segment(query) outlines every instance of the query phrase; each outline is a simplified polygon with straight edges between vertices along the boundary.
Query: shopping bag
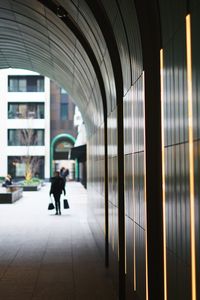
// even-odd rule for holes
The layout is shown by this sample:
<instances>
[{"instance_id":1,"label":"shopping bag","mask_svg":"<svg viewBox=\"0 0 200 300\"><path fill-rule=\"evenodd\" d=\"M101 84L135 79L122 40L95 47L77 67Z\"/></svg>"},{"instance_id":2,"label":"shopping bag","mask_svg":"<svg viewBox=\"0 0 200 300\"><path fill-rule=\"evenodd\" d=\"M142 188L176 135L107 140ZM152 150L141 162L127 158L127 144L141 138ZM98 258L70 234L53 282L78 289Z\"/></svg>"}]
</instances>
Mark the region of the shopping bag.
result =
<instances>
[{"instance_id":1,"label":"shopping bag","mask_svg":"<svg viewBox=\"0 0 200 300\"><path fill-rule=\"evenodd\" d=\"M49 203L48 208L48 210L53 210L54 208L54 204L53 203Z\"/></svg>"},{"instance_id":2,"label":"shopping bag","mask_svg":"<svg viewBox=\"0 0 200 300\"><path fill-rule=\"evenodd\" d=\"M69 204L67 199L63 199L64 209L69 209Z\"/></svg>"},{"instance_id":3,"label":"shopping bag","mask_svg":"<svg viewBox=\"0 0 200 300\"><path fill-rule=\"evenodd\" d=\"M52 201L51 199L51 201L48 205L48 210L53 210L55 207Z\"/></svg>"}]
</instances>

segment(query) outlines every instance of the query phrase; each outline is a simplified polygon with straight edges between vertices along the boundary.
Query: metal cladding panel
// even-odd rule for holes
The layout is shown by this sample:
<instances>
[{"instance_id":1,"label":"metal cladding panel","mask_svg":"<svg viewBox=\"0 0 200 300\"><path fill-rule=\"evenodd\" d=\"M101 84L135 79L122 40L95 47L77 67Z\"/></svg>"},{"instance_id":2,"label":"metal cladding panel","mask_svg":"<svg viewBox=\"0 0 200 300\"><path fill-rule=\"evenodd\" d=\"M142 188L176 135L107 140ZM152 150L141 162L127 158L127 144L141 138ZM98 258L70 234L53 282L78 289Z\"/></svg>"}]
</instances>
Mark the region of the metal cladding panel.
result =
<instances>
[{"instance_id":1,"label":"metal cladding panel","mask_svg":"<svg viewBox=\"0 0 200 300\"><path fill-rule=\"evenodd\" d=\"M80 1L80 5L79 10L80 8L80 13L78 17L78 23L94 52L98 62L100 65L105 53L105 52L107 48L104 38L98 24L93 15L91 11L85 3L85 1Z\"/></svg>"},{"instance_id":2,"label":"metal cladding panel","mask_svg":"<svg viewBox=\"0 0 200 300\"><path fill-rule=\"evenodd\" d=\"M119 1L119 5L120 13L123 19L124 30L125 30L128 43L129 53L131 64L132 80L132 84L139 78L143 70L143 64L142 51L140 35L138 22L135 8L134 3L134 1L130 0L126 0L128 1Z\"/></svg>"},{"instance_id":3,"label":"metal cladding panel","mask_svg":"<svg viewBox=\"0 0 200 300\"><path fill-rule=\"evenodd\" d=\"M18 0L11 0L11 1L9 0L10 4L12 8L16 6L14 5L17 4L16 8L17 7L20 7L21 5L22 11L25 6L25 10L29 8L32 10L33 10L33 14L36 13L43 14L44 12L44 6L37 1L32 0L34 1ZM5 1L7 0L2 0Z\"/></svg>"},{"instance_id":4,"label":"metal cladding panel","mask_svg":"<svg viewBox=\"0 0 200 300\"><path fill-rule=\"evenodd\" d=\"M198 11L199 9L200 4L199 0L190 0L190 5L191 11L195 12L197 8Z\"/></svg>"},{"instance_id":5,"label":"metal cladding panel","mask_svg":"<svg viewBox=\"0 0 200 300\"><path fill-rule=\"evenodd\" d=\"M80 12L78 16L78 21L79 25L83 31L83 32L94 52L96 58L100 66L105 88L107 99L107 113L109 114L111 110L115 109L116 103L115 86L113 78L113 72L109 55L108 54L107 47L104 38L96 21L90 10L86 4L82 0L79 6Z\"/></svg>"},{"instance_id":6,"label":"metal cladding panel","mask_svg":"<svg viewBox=\"0 0 200 300\"><path fill-rule=\"evenodd\" d=\"M1 3L0 8L0 17L1 21L0 25L6 28L16 30L17 28L16 29L15 17L14 13L8 10L3 8Z\"/></svg>"},{"instance_id":7,"label":"metal cladding panel","mask_svg":"<svg viewBox=\"0 0 200 300\"><path fill-rule=\"evenodd\" d=\"M108 115L111 111L112 107L112 103L111 99L112 99L111 87L113 84L111 79L110 81L108 70L106 65L104 61L105 60L103 60L100 66L101 70L102 78L103 76L105 90L106 98L107 113Z\"/></svg>"},{"instance_id":8,"label":"metal cladding panel","mask_svg":"<svg viewBox=\"0 0 200 300\"><path fill-rule=\"evenodd\" d=\"M76 47L76 48L74 60L75 65L79 63L82 68L82 76L84 76L87 78L88 84L86 81L86 83L88 86L90 90L92 86L93 86L95 81L97 80L96 75L89 59L87 55L84 51L80 51L82 47L80 43L77 40ZM84 74L85 72L85 76Z\"/></svg>"},{"instance_id":9,"label":"metal cladding panel","mask_svg":"<svg viewBox=\"0 0 200 300\"><path fill-rule=\"evenodd\" d=\"M116 0L112 0L106 1L108 0L103 0L101 1L106 11L108 17L112 25L114 25L116 17L117 17L118 11L117 2Z\"/></svg>"},{"instance_id":10,"label":"metal cladding panel","mask_svg":"<svg viewBox=\"0 0 200 300\"><path fill-rule=\"evenodd\" d=\"M70 0L60 0L56 2L59 3L66 11L70 13L70 14L75 20L76 22L77 20L77 18L79 13L77 9L78 9L80 1L78 0L68 1Z\"/></svg>"},{"instance_id":11,"label":"metal cladding panel","mask_svg":"<svg viewBox=\"0 0 200 300\"><path fill-rule=\"evenodd\" d=\"M200 49L199 36L199 32L200 20L199 16L200 12L200 2L199 5L195 7L193 12L191 16L192 34L192 65L193 87L192 91L193 95L193 113L194 135L194 165L195 195L195 203L196 237L196 244L197 264L196 262L197 270L197 282L200 283L200 241L199 237L200 219L200 183L199 185L200 179L200 60L199 53ZM197 294L200 298L200 287L197 283Z\"/></svg>"},{"instance_id":12,"label":"metal cladding panel","mask_svg":"<svg viewBox=\"0 0 200 300\"><path fill-rule=\"evenodd\" d=\"M189 147L188 136L189 132L188 125L188 92L186 60L186 43L185 16L182 12L182 24L178 16L177 21L179 26L177 28L173 27L174 32L166 40L163 51L164 59L164 93L165 153L165 167L166 171L165 176L166 190L165 199L166 197L167 256L168 299L191 299L191 239L190 235L191 225L190 207L191 203L190 188L189 180L191 175L191 170L189 156ZM199 77L199 36L198 32L199 24L199 12L196 8L194 13L191 14L192 26L192 42L193 102L193 126L192 130L194 135L194 154L195 204L195 217L197 264L197 283L200 280L199 269L199 228L199 170L198 166L199 162L199 147L198 143L199 135L199 99L198 95ZM199 297L199 286L198 291L197 300ZM183 11L179 10L179 14Z\"/></svg>"},{"instance_id":13,"label":"metal cladding panel","mask_svg":"<svg viewBox=\"0 0 200 300\"><path fill-rule=\"evenodd\" d=\"M169 1L163 0L159 0L160 11L161 17L161 22L162 36L163 46L165 46L171 38L172 38L174 34L182 24L183 20L187 13L187 1L185 0L180 1L168 0Z\"/></svg>"},{"instance_id":14,"label":"metal cladding panel","mask_svg":"<svg viewBox=\"0 0 200 300\"><path fill-rule=\"evenodd\" d=\"M128 154L124 156L125 172L125 178L124 182L125 190L124 189L125 197L125 211L126 217L132 219L133 221L133 180L132 175L133 167L132 169L133 164L132 159L133 159L132 154ZM127 241L127 245L128 244L132 241ZM132 202L131 200L132 198Z\"/></svg>"},{"instance_id":15,"label":"metal cladding panel","mask_svg":"<svg viewBox=\"0 0 200 300\"><path fill-rule=\"evenodd\" d=\"M105 54L106 48L105 40L104 39L100 29L93 15L88 7L85 3L84 1L79 1L78 5L73 4L73 5L67 3L67 1L60 1L61 5L69 12L77 23L90 45L92 49L99 64L100 66L101 64ZM75 9L76 6L76 11Z\"/></svg>"},{"instance_id":16,"label":"metal cladding panel","mask_svg":"<svg viewBox=\"0 0 200 300\"><path fill-rule=\"evenodd\" d=\"M58 16L42 5L38 2L34 1L30 2L24 1L1 1L0 6L0 26L1 30L0 37L0 43L1 51L0 56L1 68L10 67L29 69L39 72L48 77L55 80L71 93L79 106L86 111L84 115L87 119L89 123L88 128L94 129L91 119L92 113L87 116L87 104L92 93L96 77L92 65L83 48L77 41L75 36ZM92 106L97 109L96 105Z\"/></svg>"},{"instance_id":17,"label":"metal cladding panel","mask_svg":"<svg viewBox=\"0 0 200 300\"><path fill-rule=\"evenodd\" d=\"M145 231L142 229L140 227L137 223L135 226L135 239L136 247L135 251L136 255L135 259L136 263L135 269L136 267L136 290L135 294L136 294L138 299L146 299L146 289L145 282L146 284L145 276L146 278L145 261Z\"/></svg>"},{"instance_id":18,"label":"metal cladding panel","mask_svg":"<svg viewBox=\"0 0 200 300\"><path fill-rule=\"evenodd\" d=\"M66 26L64 22L51 11L47 9L45 9L45 26L47 27L49 36L50 35L52 35L59 39L61 44L64 43L67 47L69 42L71 44L74 46L75 46L77 39L72 31Z\"/></svg>"},{"instance_id":19,"label":"metal cladding panel","mask_svg":"<svg viewBox=\"0 0 200 300\"><path fill-rule=\"evenodd\" d=\"M165 115L165 144L168 145L176 143L181 143L188 140L188 132L187 109L186 72L186 61L185 44L186 44L184 32L184 28L181 29L183 30L179 30L179 34L174 37L171 43L164 50L164 84L165 88L164 97L165 105L164 103Z\"/></svg>"},{"instance_id":20,"label":"metal cladding panel","mask_svg":"<svg viewBox=\"0 0 200 300\"><path fill-rule=\"evenodd\" d=\"M185 144L175 146L166 148L166 214L167 236L167 259L168 281L168 295L173 298L180 299L183 291L185 295L185 299L189 300L190 288L190 273L188 273L190 262L190 230L189 226L190 222L189 207L189 196L188 192L189 188L188 173L188 165L187 161L188 151L188 146ZM174 285L177 288L174 290Z\"/></svg>"},{"instance_id":21,"label":"metal cladding panel","mask_svg":"<svg viewBox=\"0 0 200 300\"><path fill-rule=\"evenodd\" d=\"M129 51L128 46L125 29L123 25L123 23L120 15L119 12L115 21L114 27L113 27L116 40L120 57L122 69L123 77L124 96L126 94L131 85L131 64Z\"/></svg>"},{"instance_id":22,"label":"metal cladding panel","mask_svg":"<svg viewBox=\"0 0 200 300\"><path fill-rule=\"evenodd\" d=\"M76 39L72 32L69 29L63 28L63 23L61 28L54 24L55 20L54 21L50 21L48 20L46 21L48 30L47 37L49 38L49 42L51 42L51 41L58 45L61 49L62 47L64 52L66 48L73 52L76 44ZM58 19L59 21L60 23L60 19Z\"/></svg>"},{"instance_id":23,"label":"metal cladding panel","mask_svg":"<svg viewBox=\"0 0 200 300\"><path fill-rule=\"evenodd\" d=\"M185 32L185 26L182 26L179 30L179 34L174 36L174 62L175 60L174 69L174 74L175 88L174 92L175 108L175 143L181 143L188 140L188 124L187 115L188 111L187 102L187 95L186 72L186 52L185 47L186 43Z\"/></svg>"},{"instance_id":24,"label":"metal cladding panel","mask_svg":"<svg viewBox=\"0 0 200 300\"><path fill-rule=\"evenodd\" d=\"M199 252L200 246L199 232L200 224L200 200L199 202L200 196L200 184L199 186L200 178L200 154L199 156L200 150L200 141L198 140L194 145L195 164L195 196L196 210L195 217L197 221L196 228L196 240L197 258L197 282L199 282L200 278L200 250ZM198 284L197 288L198 292L198 296L200 293L200 288Z\"/></svg>"},{"instance_id":25,"label":"metal cladding panel","mask_svg":"<svg viewBox=\"0 0 200 300\"><path fill-rule=\"evenodd\" d=\"M113 111L116 107L116 88L114 79L113 70L110 58L108 51L106 51L102 62L101 69L104 80L105 92L106 92L107 100L107 114L109 115L111 111Z\"/></svg>"},{"instance_id":26,"label":"metal cladding panel","mask_svg":"<svg viewBox=\"0 0 200 300\"><path fill-rule=\"evenodd\" d=\"M127 260L126 266L127 274L129 274L129 276L127 278L127 283L126 287L127 291L127 299L131 299L131 296L133 292L134 286L134 280L133 282L134 276L134 260L133 256L134 250L134 238L133 240L134 233L134 229L132 220L128 218L126 218L126 225L125 223L126 231L126 240L130 242L129 243L127 246L126 254ZM130 296L128 296L129 294Z\"/></svg>"},{"instance_id":27,"label":"metal cladding panel","mask_svg":"<svg viewBox=\"0 0 200 300\"><path fill-rule=\"evenodd\" d=\"M132 144L133 146L132 136L133 138L132 131L132 114L133 100L134 102L133 95L133 89L131 88L127 93L125 97L124 98L123 104L124 108L123 110L124 114L124 155L132 153L133 149Z\"/></svg>"},{"instance_id":28,"label":"metal cladding panel","mask_svg":"<svg viewBox=\"0 0 200 300\"><path fill-rule=\"evenodd\" d=\"M100 127L101 123L102 125L104 121L104 117L103 104L101 100L101 92L99 86L98 81L96 81L93 88L93 92L91 97L93 98L93 103L97 104L96 105L97 118L98 122L98 126Z\"/></svg>"},{"instance_id":29,"label":"metal cladding panel","mask_svg":"<svg viewBox=\"0 0 200 300\"><path fill-rule=\"evenodd\" d=\"M192 73L193 79L193 95L194 107L193 112L194 118L193 123L194 121L194 139L200 139L200 87L200 60L199 53L200 49L199 36L199 31L200 21L199 17L200 11L200 4L199 6L195 8L194 12L192 15L192 50L193 48L192 57L192 62L193 62L192 66L193 74Z\"/></svg>"},{"instance_id":30,"label":"metal cladding panel","mask_svg":"<svg viewBox=\"0 0 200 300\"><path fill-rule=\"evenodd\" d=\"M127 113L130 118L128 117L130 120L128 127L130 126L130 132L125 135L126 139L126 143L131 143L131 147L127 147L127 151L131 151L132 159L132 179L133 197L128 198L128 202L127 207L133 206L133 210L129 217L133 218L134 222L140 225L141 228L145 229L145 210L144 203L145 199L144 188L144 111L143 113L144 106L144 102L142 90L143 82L142 76L134 85L131 89L130 93L131 97L131 107L129 110L125 109L125 113ZM125 178L127 176L125 172ZM131 208L129 211L131 212Z\"/></svg>"},{"instance_id":31,"label":"metal cladding panel","mask_svg":"<svg viewBox=\"0 0 200 300\"><path fill-rule=\"evenodd\" d=\"M42 15L38 15L38 13L34 12L34 10L30 8L27 9L26 6L18 6L17 2L13 7L15 19L15 23L16 23L19 25L16 27L20 29L20 24L22 27L22 29L25 28L25 30L33 30L39 34L45 34L44 38L48 33L48 29L46 27L46 22Z\"/></svg>"}]
</instances>

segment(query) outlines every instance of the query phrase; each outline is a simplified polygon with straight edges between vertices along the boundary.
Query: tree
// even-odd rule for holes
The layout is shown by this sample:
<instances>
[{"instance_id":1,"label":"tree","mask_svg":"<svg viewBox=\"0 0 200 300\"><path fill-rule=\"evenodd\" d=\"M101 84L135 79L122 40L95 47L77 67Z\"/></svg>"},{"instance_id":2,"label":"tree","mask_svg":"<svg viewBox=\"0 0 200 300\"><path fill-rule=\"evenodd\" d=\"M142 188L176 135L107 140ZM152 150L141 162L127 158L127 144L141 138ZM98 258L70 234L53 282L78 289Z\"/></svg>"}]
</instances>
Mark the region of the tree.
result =
<instances>
[{"instance_id":1,"label":"tree","mask_svg":"<svg viewBox=\"0 0 200 300\"><path fill-rule=\"evenodd\" d=\"M38 145L38 131L39 130L30 128L29 120L33 119L34 117L34 112L29 112L28 117L29 115L28 122L28 128L24 129L20 129L19 134L20 145L25 146L26 146L27 153L26 156L22 156L22 162L25 166L25 180L27 181L31 181L32 177L39 171L40 159L38 156L31 156L30 153L30 146L34 146Z\"/></svg>"}]
</instances>

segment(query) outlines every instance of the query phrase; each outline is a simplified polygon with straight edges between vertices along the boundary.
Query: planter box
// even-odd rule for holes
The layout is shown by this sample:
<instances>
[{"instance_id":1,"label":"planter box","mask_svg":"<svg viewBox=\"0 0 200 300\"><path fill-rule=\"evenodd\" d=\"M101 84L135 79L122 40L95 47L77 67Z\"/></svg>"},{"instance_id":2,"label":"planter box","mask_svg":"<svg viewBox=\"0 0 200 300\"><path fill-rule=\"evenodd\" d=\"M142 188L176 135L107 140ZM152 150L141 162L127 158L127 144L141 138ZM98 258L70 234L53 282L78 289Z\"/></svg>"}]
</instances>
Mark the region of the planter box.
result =
<instances>
[{"instance_id":1,"label":"planter box","mask_svg":"<svg viewBox=\"0 0 200 300\"><path fill-rule=\"evenodd\" d=\"M22 187L24 192L25 191L37 191L41 189L41 184L37 185L23 185Z\"/></svg>"},{"instance_id":2,"label":"planter box","mask_svg":"<svg viewBox=\"0 0 200 300\"><path fill-rule=\"evenodd\" d=\"M23 195L23 189L20 187L12 187L12 186L8 188L0 188L0 204L12 203L20 199Z\"/></svg>"}]
</instances>

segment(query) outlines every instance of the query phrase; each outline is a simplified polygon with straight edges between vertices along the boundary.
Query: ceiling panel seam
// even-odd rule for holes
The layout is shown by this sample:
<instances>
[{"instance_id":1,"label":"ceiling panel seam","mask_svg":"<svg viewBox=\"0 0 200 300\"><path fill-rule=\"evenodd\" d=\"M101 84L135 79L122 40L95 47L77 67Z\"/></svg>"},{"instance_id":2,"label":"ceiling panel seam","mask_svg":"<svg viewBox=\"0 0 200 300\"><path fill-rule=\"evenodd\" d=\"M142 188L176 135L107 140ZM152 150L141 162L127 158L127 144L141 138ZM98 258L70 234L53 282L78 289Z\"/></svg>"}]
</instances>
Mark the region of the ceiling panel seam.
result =
<instances>
[{"instance_id":1,"label":"ceiling panel seam","mask_svg":"<svg viewBox=\"0 0 200 300\"><path fill-rule=\"evenodd\" d=\"M21 36L23 44L24 42L23 35L21 31L21 29L16 17L16 15L13 9L13 5L11 1L10 5L11 5L12 12L13 10L14 19L16 23L16 25L18 28L18 30ZM32 68L33 68L32 63L32 62L28 53L27 54L27 55L29 58L30 62L29 62ZM26 45L24 43L24 48L26 49ZM27 50L25 51L27 52Z\"/></svg>"}]
</instances>

